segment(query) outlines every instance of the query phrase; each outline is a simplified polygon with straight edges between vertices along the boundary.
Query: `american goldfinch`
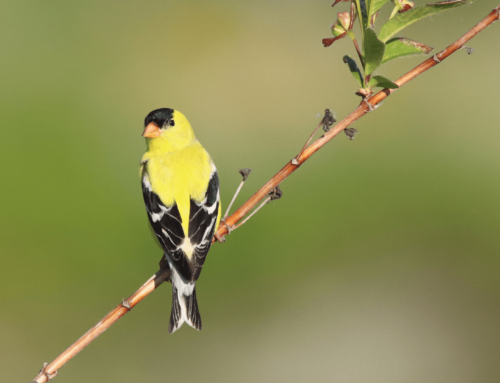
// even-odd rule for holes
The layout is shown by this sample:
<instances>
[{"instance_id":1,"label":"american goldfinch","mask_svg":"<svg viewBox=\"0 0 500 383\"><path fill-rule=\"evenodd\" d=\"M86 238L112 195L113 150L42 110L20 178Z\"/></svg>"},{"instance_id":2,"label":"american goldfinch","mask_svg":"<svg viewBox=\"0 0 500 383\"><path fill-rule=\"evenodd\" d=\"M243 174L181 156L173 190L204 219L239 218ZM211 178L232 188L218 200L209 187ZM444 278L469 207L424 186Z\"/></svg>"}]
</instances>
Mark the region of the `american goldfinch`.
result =
<instances>
[{"instance_id":1,"label":"american goldfinch","mask_svg":"<svg viewBox=\"0 0 500 383\"><path fill-rule=\"evenodd\" d=\"M212 159L196 138L189 122L183 114L173 109L163 108L152 111L145 119L145 129L142 135L146 138L147 150L142 159L140 172L144 199L150 223L164 250L166 258L172 272L171 276L173 296L169 332L173 334L184 322L200 331L202 327L196 296L195 283L199 276L221 216L218 173Z\"/></svg>"}]
</instances>

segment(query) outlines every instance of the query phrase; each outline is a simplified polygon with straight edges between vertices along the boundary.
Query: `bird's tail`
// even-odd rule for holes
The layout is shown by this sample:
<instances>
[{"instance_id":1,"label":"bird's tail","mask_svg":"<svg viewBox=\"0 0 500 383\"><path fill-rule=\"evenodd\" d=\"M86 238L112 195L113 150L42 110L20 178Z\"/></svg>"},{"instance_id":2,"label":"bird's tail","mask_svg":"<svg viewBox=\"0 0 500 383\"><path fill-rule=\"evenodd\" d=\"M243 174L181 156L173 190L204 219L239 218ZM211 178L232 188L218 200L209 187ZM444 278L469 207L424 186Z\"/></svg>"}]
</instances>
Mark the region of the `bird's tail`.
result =
<instances>
[{"instance_id":1,"label":"bird's tail","mask_svg":"<svg viewBox=\"0 0 500 383\"><path fill-rule=\"evenodd\" d=\"M180 288L179 290L173 282L172 287L172 308L169 326L169 333L172 333L181 327L185 321L190 326L198 330L202 330L202 324L197 302L196 293L196 289L193 282L192 291L185 291L188 289Z\"/></svg>"}]
</instances>

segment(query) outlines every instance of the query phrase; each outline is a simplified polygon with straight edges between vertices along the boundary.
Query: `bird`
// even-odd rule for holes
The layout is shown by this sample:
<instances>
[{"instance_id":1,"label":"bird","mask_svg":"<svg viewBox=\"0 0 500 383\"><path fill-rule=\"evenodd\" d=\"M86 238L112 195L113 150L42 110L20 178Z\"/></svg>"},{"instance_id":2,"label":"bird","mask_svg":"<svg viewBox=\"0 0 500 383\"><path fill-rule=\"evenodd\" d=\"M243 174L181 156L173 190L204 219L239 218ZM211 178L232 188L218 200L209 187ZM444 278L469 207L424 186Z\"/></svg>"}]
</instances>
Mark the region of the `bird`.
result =
<instances>
[{"instance_id":1,"label":"bird","mask_svg":"<svg viewBox=\"0 0 500 383\"><path fill-rule=\"evenodd\" d=\"M173 333L185 323L198 330L202 330L202 323L197 303L195 283L199 277L214 236L221 218L219 179L216 167L210 156L197 139L187 118L179 111L168 108L162 108L151 111L145 118L143 135L146 139L147 149L141 160L140 173L143 195L150 224L165 253L166 260L171 270L172 294L172 306L168 332Z\"/></svg>"}]
</instances>

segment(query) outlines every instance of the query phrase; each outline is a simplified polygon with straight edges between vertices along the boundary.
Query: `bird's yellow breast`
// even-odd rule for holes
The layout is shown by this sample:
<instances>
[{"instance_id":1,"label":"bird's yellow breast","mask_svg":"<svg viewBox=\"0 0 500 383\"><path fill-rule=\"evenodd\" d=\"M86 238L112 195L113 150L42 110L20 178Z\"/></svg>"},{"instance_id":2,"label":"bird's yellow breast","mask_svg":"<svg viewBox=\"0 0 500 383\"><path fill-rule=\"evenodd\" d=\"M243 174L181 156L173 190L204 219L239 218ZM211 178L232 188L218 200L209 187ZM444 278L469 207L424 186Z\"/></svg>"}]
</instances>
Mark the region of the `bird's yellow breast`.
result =
<instances>
[{"instance_id":1,"label":"bird's yellow breast","mask_svg":"<svg viewBox=\"0 0 500 383\"><path fill-rule=\"evenodd\" d=\"M194 141L192 144L181 150L162 154L155 152L148 152L143 156L143 161L147 161L146 168L150 181L152 189L160 198L163 203L167 207L177 204L178 209L182 220L182 225L185 235L188 235L189 218L190 208L190 199L197 201L202 201L205 197L211 173L211 158L198 141Z\"/></svg>"}]
</instances>

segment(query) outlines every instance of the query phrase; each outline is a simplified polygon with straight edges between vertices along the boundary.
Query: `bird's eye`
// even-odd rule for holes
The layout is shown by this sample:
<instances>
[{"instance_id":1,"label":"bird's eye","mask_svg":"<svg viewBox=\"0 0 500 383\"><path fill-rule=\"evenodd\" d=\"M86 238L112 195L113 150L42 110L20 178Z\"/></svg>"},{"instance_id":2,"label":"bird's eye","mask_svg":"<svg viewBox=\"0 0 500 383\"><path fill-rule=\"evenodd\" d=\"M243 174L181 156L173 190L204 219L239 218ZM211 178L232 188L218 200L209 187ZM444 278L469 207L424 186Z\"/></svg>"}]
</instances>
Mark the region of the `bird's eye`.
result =
<instances>
[{"instance_id":1,"label":"bird's eye","mask_svg":"<svg viewBox=\"0 0 500 383\"><path fill-rule=\"evenodd\" d=\"M175 122L172 118L170 121L169 119L169 125L171 126L175 126Z\"/></svg>"}]
</instances>

